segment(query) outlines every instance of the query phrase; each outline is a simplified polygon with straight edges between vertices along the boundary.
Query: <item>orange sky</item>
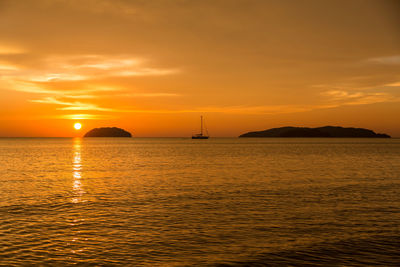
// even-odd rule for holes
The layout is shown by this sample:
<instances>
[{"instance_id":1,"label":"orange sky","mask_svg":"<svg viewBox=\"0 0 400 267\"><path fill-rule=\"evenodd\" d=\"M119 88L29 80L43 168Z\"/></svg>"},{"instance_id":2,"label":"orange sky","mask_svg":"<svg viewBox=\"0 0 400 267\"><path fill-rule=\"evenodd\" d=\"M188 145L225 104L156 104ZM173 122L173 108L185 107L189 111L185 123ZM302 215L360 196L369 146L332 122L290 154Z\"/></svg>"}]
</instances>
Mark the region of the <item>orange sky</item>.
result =
<instances>
[{"instance_id":1,"label":"orange sky","mask_svg":"<svg viewBox=\"0 0 400 267\"><path fill-rule=\"evenodd\" d=\"M400 137L400 16L400 1L371 0L299 1L230 0L198 1L181 0L177 1L68 0L44 0L26 1L0 0L0 136L79 136L94 127L109 126L123 127L135 136L189 136L199 130L199 115L204 115L211 136L235 136L248 131L284 126L318 126L333 125L362 127ZM73 124L79 121L84 125L81 131L74 130Z\"/></svg>"}]
</instances>

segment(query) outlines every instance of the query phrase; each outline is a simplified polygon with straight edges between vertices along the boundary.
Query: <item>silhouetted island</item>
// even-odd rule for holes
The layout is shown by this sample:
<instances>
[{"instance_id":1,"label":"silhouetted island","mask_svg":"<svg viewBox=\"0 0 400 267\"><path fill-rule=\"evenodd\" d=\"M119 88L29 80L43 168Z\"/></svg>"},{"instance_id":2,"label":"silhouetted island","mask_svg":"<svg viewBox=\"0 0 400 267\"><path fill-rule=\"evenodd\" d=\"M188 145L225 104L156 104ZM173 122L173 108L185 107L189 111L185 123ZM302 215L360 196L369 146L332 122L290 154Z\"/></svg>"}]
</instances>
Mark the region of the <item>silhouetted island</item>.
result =
<instances>
[{"instance_id":1,"label":"silhouetted island","mask_svg":"<svg viewBox=\"0 0 400 267\"><path fill-rule=\"evenodd\" d=\"M114 127L103 127L99 128L95 128L91 130L84 135L84 137L132 137L131 133L128 132L120 128Z\"/></svg>"},{"instance_id":2,"label":"silhouetted island","mask_svg":"<svg viewBox=\"0 0 400 267\"><path fill-rule=\"evenodd\" d=\"M323 127L314 128L300 127L286 127L274 128L262 131L249 132L241 135L238 137L329 137L352 138L390 138L390 136L386 134L375 133L374 131L368 129L358 128L347 128L335 126L327 126Z\"/></svg>"}]
</instances>

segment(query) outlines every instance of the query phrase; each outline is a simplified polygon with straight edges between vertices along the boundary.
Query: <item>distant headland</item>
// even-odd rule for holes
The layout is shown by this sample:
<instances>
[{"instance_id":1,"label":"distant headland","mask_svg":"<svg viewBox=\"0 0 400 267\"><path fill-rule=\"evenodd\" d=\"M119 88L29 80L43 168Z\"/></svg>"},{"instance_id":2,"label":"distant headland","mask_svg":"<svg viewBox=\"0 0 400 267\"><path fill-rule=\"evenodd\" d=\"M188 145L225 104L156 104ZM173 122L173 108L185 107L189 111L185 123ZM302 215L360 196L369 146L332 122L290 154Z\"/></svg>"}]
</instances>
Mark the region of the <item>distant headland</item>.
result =
<instances>
[{"instance_id":1,"label":"distant headland","mask_svg":"<svg viewBox=\"0 0 400 267\"><path fill-rule=\"evenodd\" d=\"M316 137L357 138L390 138L390 136L386 134L375 133L374 131L368 129L358 128L347 128L336 126L326 126L324 127L313 128L303 127L286 127L274 128L262 131L258 131L250 132L240 135L239 137Z\"/></svg>"},{"instance_id":2,"label":"distant headland","mask_svg":"<svg viewBox=\"0 0 400 267\"><path fill-rule=\"evenodd\" d=\"M132 137L131 133L128 132L120 128L114 127L103 127L99 128L95 128L91 130L84 135L84 137Z\"/></svg>"}]
</instances>

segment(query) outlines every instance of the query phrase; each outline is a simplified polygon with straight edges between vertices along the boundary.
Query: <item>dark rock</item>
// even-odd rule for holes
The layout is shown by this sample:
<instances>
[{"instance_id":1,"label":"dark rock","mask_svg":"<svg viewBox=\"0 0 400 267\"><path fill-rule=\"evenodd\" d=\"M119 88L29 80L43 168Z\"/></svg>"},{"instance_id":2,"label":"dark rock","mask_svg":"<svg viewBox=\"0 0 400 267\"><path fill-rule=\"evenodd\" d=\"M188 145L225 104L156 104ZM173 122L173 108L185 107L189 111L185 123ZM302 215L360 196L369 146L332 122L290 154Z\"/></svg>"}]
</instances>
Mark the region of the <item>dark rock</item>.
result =
<instances>
[{"instance_id":1,"label":"dark rock","mask_svg":"<svg viewBox=\"0 0 400 267\"><path fill-rule=\"evenodd\" d=\"M386 134L378 134L373 131L368 129L358 128L347 128L335 126L326 126L324 127L313 128L301 127L288 127L274 128L267 130L263 131L249 132L241 135L238 137L334 137L353 138L351 137L360 138L390 138L390 136Z\"/></svg>"},{"instance_id":2,"label":"dark rock","mask_svg":"<svg viewBox=\"0 0 400 267\"><path fill-rule=\"evenodd\" d=\"M100 128L95 128L91 130L84 135L84 137L132 137L131 133L128 132L120 128L114 127L104 127Z\"/></svg>"}]
</instances>

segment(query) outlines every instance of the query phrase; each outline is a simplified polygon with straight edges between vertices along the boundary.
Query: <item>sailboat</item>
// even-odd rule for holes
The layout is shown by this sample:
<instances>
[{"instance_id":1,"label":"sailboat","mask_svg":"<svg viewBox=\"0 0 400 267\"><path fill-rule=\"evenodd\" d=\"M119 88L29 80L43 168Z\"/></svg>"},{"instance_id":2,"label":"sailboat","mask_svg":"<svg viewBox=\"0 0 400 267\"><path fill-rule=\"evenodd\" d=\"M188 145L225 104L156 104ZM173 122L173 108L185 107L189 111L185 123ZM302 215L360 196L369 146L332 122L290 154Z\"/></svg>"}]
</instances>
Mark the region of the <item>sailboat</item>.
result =
<instances>
[{"instance_id":1,"label":"sailboat","mask_svg":"<svg viewBox=\"0 0 400 267\"><path fill-rule=\"evenodd\" d=\"M203 132L203 116L201 116L201 132L198 134L193 135L192 138L193 139L207 139L209 138L207 129L206 128L207 135L204 135Z\"/></svg>"}]
</instances>

